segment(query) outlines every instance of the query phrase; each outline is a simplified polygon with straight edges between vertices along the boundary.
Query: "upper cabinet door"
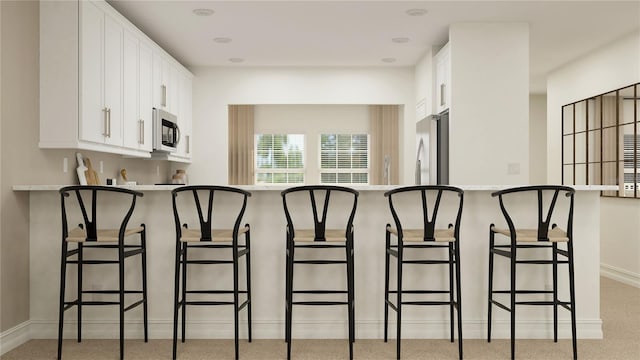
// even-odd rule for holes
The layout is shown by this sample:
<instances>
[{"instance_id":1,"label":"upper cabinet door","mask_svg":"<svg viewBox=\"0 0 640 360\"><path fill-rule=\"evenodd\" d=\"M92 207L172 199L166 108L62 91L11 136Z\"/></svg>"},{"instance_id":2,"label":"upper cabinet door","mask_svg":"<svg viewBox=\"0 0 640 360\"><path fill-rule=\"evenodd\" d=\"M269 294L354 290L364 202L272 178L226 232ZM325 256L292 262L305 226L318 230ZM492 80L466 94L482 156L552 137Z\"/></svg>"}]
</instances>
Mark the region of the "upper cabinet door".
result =
<instances>
[{"instance_id":1,"label":"upper cabinet door","mask_svg":"<svg viewBox=\"0 0 640 360\"><path fill-rule=\"evenodd\" d=\"M138 87L139 73L138 60L139 40L128 31L124 31L123 42L123 142L125 147L137 149L142 142L142 132L139 120L138 101Z\"/></svg>"},{"instance_id":2,"label":"upper cabinet door","mask_svg":"<svg viewBox=\"0 0 640 360\"><path fill-rule=\"evenodd\" d=\"M153 67L152 52L151 48L141 41L139 44L139 117L142 134L141 138L142 142L140 148L148 151L152 151L152 128L153 100Z\"/></svg>"},{"instance_id":3,"label":"upper cabinet door","mask_svg":"<svg viewBox=\"0 0 640 360\"><path fill-rule=\"evenodd\" d=\"M104 142L113 145L122 145L122 116L123 112L122 95L122 81L123 27L117 22L109 16L105 14L105 42L104 80L105 84L104 96L105 98L105 106L108 110L108 134Z\"/></svg>"},{"instance_id":4,"label":"upper cabinet door","mask_svg":"<svg viewBox=\"0 0 640 360\"><path fill-rule=\"evenodd\" d=\"M444 111L450 107L450 96L451 92L450 85L450 48L448 43L435 55L436 72L435 77L435 89L434 94L436 94L435 99L435 108L437 113Z\"/></svg>"},{"instance_id":5,"label":"upper cabinet door","mask_svg":"<svg viewBox=\"0 0 640 360\"><path fill-rule=\"evenodd\" d=\"M177 112L179 126L181 136L180 141L175 155L187 158L191 158L192 136L192 79L185 74L178 74L178 98L179 102Z\"/></svg>"},{"instance_id":6,"label":"upper cabinet door","mask_svg":"<svg viewBox=\"0 0 640 360\"><path fill-rule=\"evenodd\" d=\"M81 26L80 37L80 89L79 93L80 99L80 112L81 120L79 124L79 138L86 141L103 143L108 132L107 125L107 110L104 105L103 63L104 59L104 13L92 3L83 1L80 5L80 22Z\"/></svg>"},{"instance_id":7,"label":"upper cabinet door","mask_svg":"<svg viewBox=\"0 0 640 360\"><path fill-rule=\"evenodd\" d=\"M166 105L164 99L166 95L166 91L165 86L163 82L162 65L162 55L158 52L154 51L153 54L152 64L153 88L152 94L153 98L153 107L159 109L165 109Z\"/></svg>"},{"instance_id":8,"label":"upper cabinet door","mask_svg":"<svg viewBox=\"0 0 640 360\"><path fill-rule=\"evenodd\" d=\"M165 110L171 113L176 114L178 111L178 75L177 70L169 60L163 57L162 62L162 83L164 87L163 92L162 104Z\"/></svg>"}]
</instances>

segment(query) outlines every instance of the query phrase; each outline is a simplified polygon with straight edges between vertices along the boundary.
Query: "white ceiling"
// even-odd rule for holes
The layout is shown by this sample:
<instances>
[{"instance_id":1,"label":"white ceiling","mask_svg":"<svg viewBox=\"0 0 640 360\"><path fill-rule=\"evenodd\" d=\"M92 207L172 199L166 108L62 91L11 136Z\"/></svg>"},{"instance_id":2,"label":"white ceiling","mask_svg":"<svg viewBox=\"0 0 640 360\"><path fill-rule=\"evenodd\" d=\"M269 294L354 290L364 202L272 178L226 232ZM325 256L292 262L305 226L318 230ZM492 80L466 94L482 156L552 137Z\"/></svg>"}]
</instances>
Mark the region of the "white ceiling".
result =
<instances>
[{"instance_id":1,"label":"white ceiling","mask_svg":"<svg viewBox=\"0 0 640 360\"><path fill-rule=\"evenodd\" d=\"M530 24L530 87L532 92L546 92L546 73L603 45L640 28L640 1L329 1L198 1L108 0L109 3L187 67L206 66L413 66L430 47L438 47L447 42L449 25L459 22L526 22ZM205 17L193 15L195 8L208 8L216 11L213 15ZM407 16L406 9L424 8L429 12L423 16ZM212 40L217 37L227 37L233 40L223 45ZM408 43L395 43L390 40L396 37L410 38ZM231 63L229 58L243 58L243 63ZM383 63L382 58L396 58L394 63Z\"/></svg>"}]
</instances>

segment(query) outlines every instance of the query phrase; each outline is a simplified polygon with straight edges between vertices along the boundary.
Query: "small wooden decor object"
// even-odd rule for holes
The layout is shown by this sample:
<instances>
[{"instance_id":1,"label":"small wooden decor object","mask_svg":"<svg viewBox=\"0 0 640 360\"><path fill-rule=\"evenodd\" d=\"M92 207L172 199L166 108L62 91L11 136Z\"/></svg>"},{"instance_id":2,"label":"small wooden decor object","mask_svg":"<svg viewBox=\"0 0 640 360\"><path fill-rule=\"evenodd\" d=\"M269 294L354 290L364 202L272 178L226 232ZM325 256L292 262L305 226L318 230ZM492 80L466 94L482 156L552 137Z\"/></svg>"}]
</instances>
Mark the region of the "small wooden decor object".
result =
<instances>
[{"instance_id":1,"label":"small wooden decor object","mask_svg":"<svg viewBox=\"0 0 640 360\"><path fill-rule=\"evenodd\" d=\"M92 165L90 159L85 157L84 160L85 165L87 169L85 172L86 182L87 180L87 185L99 185L99 179L97 173L92 167Z\"/></svg>"}]
</instances>

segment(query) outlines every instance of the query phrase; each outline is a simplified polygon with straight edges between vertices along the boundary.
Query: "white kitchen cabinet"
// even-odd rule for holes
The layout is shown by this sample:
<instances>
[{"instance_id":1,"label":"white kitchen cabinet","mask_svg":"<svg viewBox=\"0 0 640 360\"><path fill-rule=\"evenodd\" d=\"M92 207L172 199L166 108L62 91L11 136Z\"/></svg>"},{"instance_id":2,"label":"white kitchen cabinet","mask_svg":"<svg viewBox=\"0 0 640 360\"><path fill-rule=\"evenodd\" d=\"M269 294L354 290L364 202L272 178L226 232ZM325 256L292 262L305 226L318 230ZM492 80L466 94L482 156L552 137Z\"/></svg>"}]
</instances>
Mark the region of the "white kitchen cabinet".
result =
<instances>
[{"instance_id":1,"label":"white kitchen cabinet","mask_svg":"<svg viewBox=\"0 0 640 360\"><path fill-rule=\"evenodd\" d=\"M126 30L124 34L123 59L123 73L124 77L123 98L124 107L123 124L124 146L131 149L148 151L152 150L151 136L152 126L152 104L151 95L152 79L151 75L152 69L151 49L130 32Z\"/></svg>"},{"instance_id":2,"label":"white kitchen cabinet","mask_svg":"<svg viewBox=\"0 0 640 360\"><path fill-rule=\"evenodd\" d=\"M140 41L139 46L139 118L142 135L141 136L142 143L140 144L140 148L147 151L152 151L152 120L153 114L152 91L152 49L144 42Z\"/></svg>"},{"instance_id":3,"label":"white kitchen cabinet","mask_svg":"<svg viewBox=\"0 0 640 360\"><path fill-rule=\"evenodd\" d=\"M165 54L156 51L153 56L154 96L154 107L162 109L173 114L177 114L178 110L178 95L179 91L178 70L171 60Z\"/></svg>"},{"instance_id":4,"label":"white kitchen cabinet","mask_svg":"<svg viewBox=\"0 0 640 360\"><path fill-rule=\"evenodd\" d=\"M139 40L129 32L125 31L123 39L123 131L124 135L123 142L125 147L136 149L141 142L141 136L140 127L138 124L139 68L138 64L139 58Z\"/></svg>"},{"instance_id":5,"label":"white kitchen cabinet","mask_svg":"<svg viewBox=\"0 0 640 360\"><path fill-rule=\"evenodd\" d=\"M153 80L153 107L162 109L168 112L176 115L180 132L179 142L175 152L169 153L153 154L152 157L159 159L165 159L178 162L190 162L192 151L192 81L193 75L184 69L179 67L173 60L164 54L159 52L153 52L153 68L152 72Z\"/></svg>"},{"instance_id":6,"label":"white kitchen cabinet","mask_svg":"<svg viewBox=\"0 0 640 360\"><path fill-rule=\"evenodd\" d=\"M434 109L436 109L436 114L450 108L450 99L451 91L450 86L451 80L450 51L449 42L435 55L436 72L435 70L435 90L434 88L435 100Z\"/></svg>"},{"instance_id":7,"label":"white kitchen cabinet","mask_svg":"<svg viewBox=\"0 0 640 360\"><path fill-rule=\"evenodd\" d=\"M182 73L178 75L178 99L179 103L178 110L178 123L181 135L177 150L175 155L181 157L189 159L191 158L192 141L192 80L189 75Z\"/></svg>"},{"instance_id":8,"label":"white kitchen cabinet","mask_svg":"<svg viewBox=\"0 0 640 360\"><path fill-rule=\"evenodd\" d=\"M80 139L82 140L113 145L122 145L122 53L123 29L121 25L90 2L82 2L80 15L81 19L81 52L82 56L80 76L82 84L80 105L83 120L80 124Z\"/></svg>"},{"instance_id":9,"label":"white kitchen cabinet","mask_svg":"<svg viewBox=\"0 0 640 360\"><path fill-rule=\"evenodd\" d=\"M171 111L176 112L178 107L178 70L191 74L131 23L104 1L100 0L85 1L41 1L40 7L40 148L82 149L140 157L150 157L152 148L152 112L156 95L154 87L155 70L154 53L159 54L174 69L168 71L167 77L172 85L165 99ZM160 77L162 77L162 63L160 63Z\"/></svg>"}]
</instances>

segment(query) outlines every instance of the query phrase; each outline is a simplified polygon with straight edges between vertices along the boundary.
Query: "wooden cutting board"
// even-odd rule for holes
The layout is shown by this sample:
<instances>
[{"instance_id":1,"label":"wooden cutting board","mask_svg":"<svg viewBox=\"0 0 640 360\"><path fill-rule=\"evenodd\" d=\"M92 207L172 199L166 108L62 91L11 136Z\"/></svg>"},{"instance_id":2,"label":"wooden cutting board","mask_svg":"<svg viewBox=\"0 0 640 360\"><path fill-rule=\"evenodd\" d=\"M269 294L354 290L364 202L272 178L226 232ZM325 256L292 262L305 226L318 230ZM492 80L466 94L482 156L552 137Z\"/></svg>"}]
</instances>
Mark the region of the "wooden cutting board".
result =
<instances>
[{"instance_id":1,"label":"wooden cutting board","mask_svg":"<svg viewBox=\"0 0 640 360\"><path fill-rule=\"evenodd\" d=\"M90 159L85 157L84 160L85 165L87 169L85 172L86 182L87 180L87 185L99 185L99 179L97 173L92 167L92 165Z\"/></svg>"}]
</instances>

